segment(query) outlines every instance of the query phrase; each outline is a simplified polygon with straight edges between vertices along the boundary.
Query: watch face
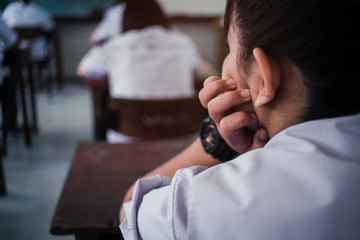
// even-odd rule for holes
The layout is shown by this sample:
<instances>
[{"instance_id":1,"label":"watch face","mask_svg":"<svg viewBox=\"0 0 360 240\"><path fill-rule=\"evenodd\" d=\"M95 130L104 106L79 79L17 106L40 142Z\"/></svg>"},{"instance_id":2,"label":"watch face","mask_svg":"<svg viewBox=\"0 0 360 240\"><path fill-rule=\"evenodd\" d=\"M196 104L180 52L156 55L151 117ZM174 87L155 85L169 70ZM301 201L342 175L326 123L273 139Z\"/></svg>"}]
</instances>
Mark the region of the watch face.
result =
<instances>
[{"instance_id":1,"label":"watch face","mask_svg":"<svg viewBox=\"0 0 360 240\"><path fill-rule=\"evenodd\" d=\"M207 123L203 123L201 129L201 136L202 143L206 152L210 153L216 149L217 142L216 135L217 137L217 132L216 128L213 124L206 122Z\"/></svg>"},{"instance_id":2,"label":"watch face","mask_svg":"<svg viewBox=\"0 0 360 240\"><path fill-rule=\"evenodd\" d=\"M231 148L227 144L222 138L217 129L215 124L212 119L208 118L203 121L201 125L200 132L200 138L205 151L205 152L209 153L212 157L221 161L227 161L233 159L238 153Z\"/></svg>"}]
</instances>

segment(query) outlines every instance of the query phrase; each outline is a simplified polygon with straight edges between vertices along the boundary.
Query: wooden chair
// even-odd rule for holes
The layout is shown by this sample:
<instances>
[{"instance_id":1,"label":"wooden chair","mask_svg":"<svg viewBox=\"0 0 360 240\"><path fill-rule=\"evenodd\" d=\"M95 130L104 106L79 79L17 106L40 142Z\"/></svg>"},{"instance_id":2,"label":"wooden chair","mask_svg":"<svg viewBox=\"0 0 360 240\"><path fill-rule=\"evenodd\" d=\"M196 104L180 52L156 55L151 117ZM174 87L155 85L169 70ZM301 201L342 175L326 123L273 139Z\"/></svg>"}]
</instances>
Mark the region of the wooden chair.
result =
<instances>
[{"instance_id":1,"label":"wooden chair","mask_svg":"<svg viewBox=\"0 0 360 240\"><path fill-rule=\"evenodd\" d=\"M110 115L108 118L110 127L119 132L126 135L143 138L158 138L173 137L197 133L201 122L207 115L207 111L200 103L197 97L191 98L172 99L160 100L146 100L124 99L117 99L111 98L108 106Z\"/></svg>"},{"instance_id":2,"label":"wooden chair","mask_svg":"<svg viewBox=\"0 0 360 240\"><path fill-rule=\"evenodd\" d=\"M39 68L39 73L42 73L44 69L48 66L49 62L49 57L47 57L41 60L37 61L31 60L30 56L27 64L29 85L31 93L31 99L32 115L33 121L32 128L36 133L38 130L37 112L36 105L36 90L34 84L33 75L35 66ZM20 37L21 40L26 40L28 41L28 45L31 47L33 43L37 38L41 37L46 36L46 34L42 28L38 27L33 27L29 28L15 28L16 31Z\"/></svg>"},{"instance_id":3,"label":"wooden chair","mask_svg":"<svg viewBox=\"0 0 360 240\"><path fill-rule=\"evenodd\" d=\"M62 60L60 52L60 45L59 43L56 29L48 31L40 27L18 27L14 28L22 40L26 40L33 44L38 38L43 37L46 39L46 44L48 55L44 58L40 60L31 60L29 66L33 71L37 68L41 77L44 71L48 69L49 75L46 79L46 86L49 93L51 93L51 89L50 85L54 82L58 82L59 88L62 88L63 84L62 65ZM55 65L56 74L54 80L51 71L51 61L53 57Z\"/></svg>"}]
</instances>

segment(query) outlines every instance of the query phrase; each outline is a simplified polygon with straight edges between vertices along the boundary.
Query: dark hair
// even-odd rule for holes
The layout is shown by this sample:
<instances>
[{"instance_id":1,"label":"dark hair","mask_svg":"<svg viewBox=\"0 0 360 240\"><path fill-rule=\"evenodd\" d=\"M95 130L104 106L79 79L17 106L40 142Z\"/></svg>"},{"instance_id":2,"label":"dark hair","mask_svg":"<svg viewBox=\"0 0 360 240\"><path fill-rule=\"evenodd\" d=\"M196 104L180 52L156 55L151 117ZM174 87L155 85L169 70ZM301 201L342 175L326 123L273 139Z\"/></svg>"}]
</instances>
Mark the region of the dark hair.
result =
<instances>
[{"instance_id":1,"label":"dark hair","mask_svg":"<svg viewBox=\"0 0 360 240\"><path fill-rule=\"evenodd\" d=\"M131 0L127 1L123 19L123 33L130 30L141 29L154 25L160 25L166 28L168 28L169 25L167 17L164 14L160 6L153 0Z\"/></svg>"},{"instance_id":2,"label":"dark hair","mask_svg":"<svg viewBox=\"0 0 360 240\"><path fill-rule=\"evenodd\" d=\"M241 47L238 57L238 65L246 71L246 64L251 57L254 48L260 47L268 54L281 63L292 62L299 68L304 78L308 94L308 106L304 118L308 120L355 114L360 112L360 95L357 88L359 79L358 74L360 50L360 37L359 10L357 1L335 0L228 0L226 8L224 23L225 31L227 36L232 21L239 31L239 43Z\"/></svg>"}]
</instances>

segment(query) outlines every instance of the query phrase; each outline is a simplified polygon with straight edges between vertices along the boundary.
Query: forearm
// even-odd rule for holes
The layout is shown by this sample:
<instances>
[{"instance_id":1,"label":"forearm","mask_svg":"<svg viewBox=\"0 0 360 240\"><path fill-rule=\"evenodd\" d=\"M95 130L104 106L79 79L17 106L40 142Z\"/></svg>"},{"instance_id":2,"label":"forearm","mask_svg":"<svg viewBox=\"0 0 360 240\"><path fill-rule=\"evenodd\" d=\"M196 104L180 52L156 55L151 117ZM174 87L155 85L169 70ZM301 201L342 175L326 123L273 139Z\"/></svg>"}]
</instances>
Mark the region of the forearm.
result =
<instances>
[{"instance_id":1,"label":"forearm","mask_svg":"<svg viewBox=\"0 0 360 240\"><path fill-rule=\"evenodd\" d=\"M179 169L198 165L210 167L220 163L220 161L215 159L211 157L212 156L208 154L204 151L199 137L195 141L184 150L160 166L147 174L143 177L148 177L158 175L162 175L167 177L172 178L177 170ZM131 200L134 184L133 184L128 191L123 201L123 203ZM125 217L125 215L121 206L120 215L120 223Z\"/></svg>"},{"instance_id":2,"label":"forearm","mask_svg":"<svg viewBox=\"0 0 360 240\"><path fill-rule=\"evenodd\" d=\"M195 141L184 150L157 168L145 175L144 177L154 176L159 174L165 176L172 178L176 171L179 169L198 165L210 167L221 162L213 158L208 154L204 151L199 137Z\"/></svg>"}]
</instances>

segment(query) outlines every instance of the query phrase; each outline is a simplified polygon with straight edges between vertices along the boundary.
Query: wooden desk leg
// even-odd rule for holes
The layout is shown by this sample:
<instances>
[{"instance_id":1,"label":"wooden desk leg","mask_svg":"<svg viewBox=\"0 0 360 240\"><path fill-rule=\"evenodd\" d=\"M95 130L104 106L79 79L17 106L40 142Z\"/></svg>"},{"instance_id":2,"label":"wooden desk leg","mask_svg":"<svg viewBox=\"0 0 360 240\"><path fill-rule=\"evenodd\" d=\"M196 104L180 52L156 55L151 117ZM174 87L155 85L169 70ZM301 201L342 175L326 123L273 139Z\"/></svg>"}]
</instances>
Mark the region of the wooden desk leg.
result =
<instances>
[{"instance_id":1,"label":"wooden desk leg","mask_svg":"<svg viewBox=\"0 0 360 240\"><path fill-rule=\"evenodd\" d=\"M36 93L34 85L32 67L30 66L28 66L28 75L30 94L31 99L32 117L32 128L34 132L38 132L38 122L37 117L36 100Z\"/></svg>"},{"instance_id":2,"label":"wooden desk leg","mask_svg":"<svg viewBox=\"0 0 360 240\"><path fill-rule=\"evenodd\" d=\"M5 121L3 121L2 132L2 138L1 142L2 140L0 147L0 157L2 156L6 156L7 152L7 127L5 123Z\"/></svg>"},{"instance_id":3,"label":"wooden desk leg","mask_svg":"<svg viewBox=\"0 0 360 240\"><path fill-rule=\"evenodd\" d=\"M106 117L107 111L107 94L108 94L106 90L99 89L95 89L92 91L93 95L93 101L94 121L94 125L95 139L98 140L105 140L106 138L107 121Z\"/></svg>"},{"instance_id":4,"label":"wooden desk leg","mask_svg":"<svg viewBox=\"0 0 360 240\"><path fill-rule=\"evenodd\" d=\"M13 72L17 72L18 76L18 80L20 85L21 98L23 115L24 126L25 142L26 146L30 147L32 143L31 142L31 134L28 120L26 103L25 94L25 89L22 71L21 69L14 69L15 71Z\"/></svg>"},{"instance_id":5,"label":"wooden desk leg","mask_svg":"<svg viewBox=\"0 0 360 240\"><path fill-rule=\"evenodd\" d=\"M53 38L54 38L54 46L55 54L56 70L56 74L58 86L59 89L63 89L64 84L63 75L62 58L61 53L61 49L58 35L56 30L55 30Z\"/></svg>"},{"instance_id":6,"label":"wooden desk leg","mask_svg":"<svg viewBox=\"0 0 360 240\"><path fill-rule=\"evenodd\" d=\"M6 195L6 187L4 174L2 160L2 155L0 152L0 196ZM1 149L0 147L0 151L1 153Z\"/></svg>"}]
</instances>

